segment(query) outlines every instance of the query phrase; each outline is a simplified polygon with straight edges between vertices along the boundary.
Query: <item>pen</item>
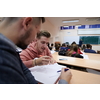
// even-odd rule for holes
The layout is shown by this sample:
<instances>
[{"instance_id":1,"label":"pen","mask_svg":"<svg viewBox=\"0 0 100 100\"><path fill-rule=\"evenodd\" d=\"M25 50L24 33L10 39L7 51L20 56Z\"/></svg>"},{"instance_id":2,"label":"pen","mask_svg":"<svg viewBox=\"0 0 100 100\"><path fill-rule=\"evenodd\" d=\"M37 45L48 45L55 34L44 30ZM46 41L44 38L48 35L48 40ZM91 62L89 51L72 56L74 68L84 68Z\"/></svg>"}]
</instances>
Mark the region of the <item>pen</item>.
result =
<instances>
[{"instance_id":1,"label":"pen","mask_svg":"<svg viewBox=\"0 0 100 100\"><path fill-rule=\"evenodd\" d=\"M70 69L65 69L65 71L69 70ZM61 70L60 70L56 72L61 72Z\"/></svg>"}]
</instances>

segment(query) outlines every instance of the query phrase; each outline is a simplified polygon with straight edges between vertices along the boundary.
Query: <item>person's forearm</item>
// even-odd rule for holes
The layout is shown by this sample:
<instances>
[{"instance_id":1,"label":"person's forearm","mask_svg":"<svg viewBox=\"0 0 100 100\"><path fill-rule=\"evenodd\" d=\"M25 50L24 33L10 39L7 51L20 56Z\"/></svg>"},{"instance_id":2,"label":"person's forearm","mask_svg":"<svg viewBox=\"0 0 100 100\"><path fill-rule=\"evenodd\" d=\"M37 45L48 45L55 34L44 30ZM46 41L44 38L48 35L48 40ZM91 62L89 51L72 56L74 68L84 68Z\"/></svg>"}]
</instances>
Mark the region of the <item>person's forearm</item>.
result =
<instances>
[{"instance_id":1,"label":"person's forearm","mask_svg":"<svg viewBox=\"0 0 100 100\"><path fill-rule=\"evenodd\" d=\"M68 82L62 79L60 79L58 83L59 84L68 84Z\"/></svg>"}]
</instances>

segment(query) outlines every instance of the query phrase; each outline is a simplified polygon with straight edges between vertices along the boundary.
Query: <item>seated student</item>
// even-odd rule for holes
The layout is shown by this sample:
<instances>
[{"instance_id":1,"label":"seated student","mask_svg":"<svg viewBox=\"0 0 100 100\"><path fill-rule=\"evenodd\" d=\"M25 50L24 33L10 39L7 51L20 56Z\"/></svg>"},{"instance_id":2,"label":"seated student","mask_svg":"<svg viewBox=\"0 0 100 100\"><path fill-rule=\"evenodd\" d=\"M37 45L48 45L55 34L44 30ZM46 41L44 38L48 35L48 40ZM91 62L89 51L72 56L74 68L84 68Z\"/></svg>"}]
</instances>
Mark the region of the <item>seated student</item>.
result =
<instances>
[{"instance_id":1,"label":"seated student","mask_svg":"<svg viewBox=\"0 0 100 100\"><path fill-rule=\"evenodd\" d=\"M52 42L51 46L51 50L54 48L54 44Z\"/></svg>"},{"instance_id":2,"label":"seated student","mask_svg":"<svg viewBox=\"0 0 100 100\"><path fill-rule=\"evenodd\" d=\"M78 48L78 54L83 54L77 44L71 44L71 46L77 46ZM70 51L70 49L67 50Z\"/></svg>"},{"instance_id":3,"label":"seated student","mask_svg":"<svg viewBox=\"0 0 100 100\"><path fill-rule=\"evenodd\" d=\"M75 40L74 43L73 41L71 45L76 44Z\"/></svg>"},{"instance_id":4,"label":"seated student","mask_svg":"<svg viewBox=\"0 0 100 100\"><path fill-rule=\"evenodd\" d=\"M45 22L45 18L43 17L6 17L4 18L3 19L1 23L0 21L0 84L37 84L37 82L34 77L31 73L29 69L23 64L20 58L19 53L16 52L16 45L21 48L24 49L25 49L30 42L35 38L36 32L37 34L40 30L41 25ZM69 82L72 76L70 69L68 71L64 71L64 67L61 71L60 77L59 84L64 84Z\"/></svg>"},{"instance_id":5,"label":"seated student","mask_svg":"<svg viewBox=\"0 0 100 100\"><path fill-rule=\"evenodd\" d=\"M48 46L47 47L50 37L50 33L46 31L41 31L41 32L37 34L36 40L29 44L28 48L27 48L20 53L20 57L25 65L29 68L37 65L46 65L49 64L47 63L52 64L56 62L53 58L49 49ZM34 59L37 58L39 59Z\"/></svg>"},{"instance_id":6,"label":"seated student","mask_svg":"<svg viewBox=\"0 0 100 100\"><path fill-rule=\"evenodd\" d=\"M80 51L79 45L76 44L75 40L74 43L73 41L71 45L77 45L78 46L78 53L81 54L83 53Z\"/></svg>"},{"instance_id":7,"label":"seated student","mask_svg":"<svg viewBox=\"0 0 100 100\"><path fill-rule=\"evenodd\" d=\"M50 43L48 43L48 47L51 51L52 48L50 47Z\"/></svg>"},{"instance_id":8,"label":"seated student","mask_svg":"<svg viewBox=\"0 0 100 100\"><path fill-rule=\"evenodd\" d=\"M60 50L66 50L66 52L69 48L68 46L67 48L65 43L64 42L60 48Z\"/></svg>"},{"instance_id":9,"label":"seated student","mask_svg":"<svg viewBox=\"0 0 100 100\"><path fill-rule=\"evenodd\" d=\"M84 52L84 49L86 49L85 43L84 45L83 43L82 47L81 47Z\"/></svg>"},{"instance_id":10,"label":"seated student","mask_svg":"<svg viewBox=\"0 0 100 100\"><path fill-rule=\"evenodd\" d=\"M79 54L83 54L80 49L78 45L78 52Z\"/></svg>"},{"instance_id":11,"label":"seated student","mask_svg":"<svg viewBox=\"0 0 100 100\"><path fill-rule=\"evenodd\" d=\"M96 53L96 51L92 50L92 45L88 44L86 45L86 49L84 49L84 52L87 53Z\"/></svg>"},{"instance_id":12,"label":"seated student","mask_svg":"<svg viewBox=\"0 0 100 100\"><path fill-rule=\"evenodd\" d=\"M67 48L65 43L63 43L62 46L61 46L59 51L58 54L61 55L65 56L67 51L69 48L68 46Z\"/></svg>"},{"instance_id":13,"label":"seated student","mask_svg":"<svg viewBox=\"0 0 100 100\"><path fill-rule=\"evenodd\" d=\"M61 46L58 42L58 44L55 43L55 51L58 52L59 52Z\"/></svg>"},{"instance_id":14,"label":"seated student","mask_svg":"<svg viewBox=\"0 0 100 100\"><path fill-rule=\"evenodd\" d=\"M48 47L51 51L53 48L53 42L50 47L50 44L48 42Z\"/></svg>"},{"instance_id":15,"label":"seated student","mask_svg":"<svg viewBox=\"0 0 100 100\"><path fill-rule=\"evenodd\" d=\"M60 48L61 49L66 49L66 46L64 42Z\"/></svg>"},{"instance_id":16,"label":"seated student","mask_svg":"<svg viewBox=\"0 0 100 100\"><path fill-rule=\"evenodd\" d=\"M76 45L72 45L70 49L71 50L66 52L66 56L75 57L79 58L83 58L83 56L81 56L78 52L78 46Z\"/></svg>"}]
</instances>

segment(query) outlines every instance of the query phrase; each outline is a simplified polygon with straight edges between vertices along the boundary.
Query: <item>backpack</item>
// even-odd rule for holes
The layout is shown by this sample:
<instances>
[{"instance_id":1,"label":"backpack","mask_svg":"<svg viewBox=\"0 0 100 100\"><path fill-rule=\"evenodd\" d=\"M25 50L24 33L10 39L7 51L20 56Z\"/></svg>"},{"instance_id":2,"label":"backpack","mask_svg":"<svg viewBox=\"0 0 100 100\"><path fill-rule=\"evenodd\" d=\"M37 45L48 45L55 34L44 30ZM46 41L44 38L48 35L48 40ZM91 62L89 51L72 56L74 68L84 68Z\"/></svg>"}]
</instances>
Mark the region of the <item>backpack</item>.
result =
<instances>
[{"instance_id":1,"label":"backpack","mask_svg":"<svg viewBox=\"0 0 100 100\"><path fill-rule=\"evenodd\" d=\"M59 55L66 56L66 54L67 50L65 49L61 49L58 53Z\"/></svg>"}]
</instances>

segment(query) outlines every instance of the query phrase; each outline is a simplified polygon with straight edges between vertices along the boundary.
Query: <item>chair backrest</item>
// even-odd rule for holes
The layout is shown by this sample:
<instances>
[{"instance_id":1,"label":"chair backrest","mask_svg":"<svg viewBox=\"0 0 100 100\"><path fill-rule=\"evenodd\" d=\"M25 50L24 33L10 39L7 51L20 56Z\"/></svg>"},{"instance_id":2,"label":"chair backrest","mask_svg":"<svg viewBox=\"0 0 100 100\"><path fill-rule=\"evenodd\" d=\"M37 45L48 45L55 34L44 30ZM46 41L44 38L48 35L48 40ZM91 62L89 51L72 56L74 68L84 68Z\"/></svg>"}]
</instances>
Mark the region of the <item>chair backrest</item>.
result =
<instances>
[{"instance_id":1,"label":"chair backrest","mask_svg":"<svg viewBox=\"0 0 100 100\"><path fill-rule=\"evenodd\" d=\"M82 56L81 55L76 53L77 54L72 54L71 57L82 58L84 57Z\"/></svg>"}]
</instances>

